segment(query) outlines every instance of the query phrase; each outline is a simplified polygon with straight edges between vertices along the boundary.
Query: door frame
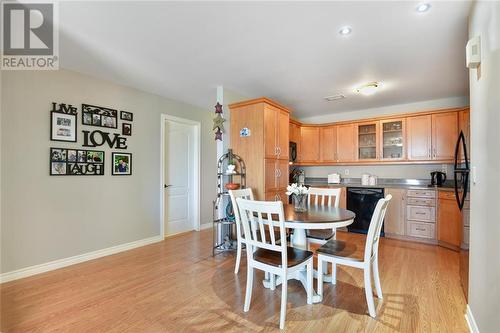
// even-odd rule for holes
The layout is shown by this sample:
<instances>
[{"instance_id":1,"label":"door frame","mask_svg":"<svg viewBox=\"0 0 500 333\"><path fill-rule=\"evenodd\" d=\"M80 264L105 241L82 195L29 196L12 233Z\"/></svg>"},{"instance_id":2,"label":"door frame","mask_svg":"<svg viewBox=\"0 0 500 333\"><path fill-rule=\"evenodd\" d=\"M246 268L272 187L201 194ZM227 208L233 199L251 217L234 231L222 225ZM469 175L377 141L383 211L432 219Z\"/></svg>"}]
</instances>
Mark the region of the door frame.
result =
<instances>
[{"instance_id":1,"label":"door frame","mask_svg":"<svg viewBox=\"0 0 500 333\"><path fill-rule=\"evenodd\" d=\"M164 186L165 182L164 175L166 166L165 161L165 140L166 134L165 125L166 121L171 121L187 125L194 126L194 130L193 175L193 206L194 210L193 217L193 229L200 232L200 213L201 175L201 122L161 113L161 131L160 154L161 158L160 163L160 236L164 238L165 236L165 219L164 215L165 209L164 205L165 191Z\"/></svg>"}]
</instances>

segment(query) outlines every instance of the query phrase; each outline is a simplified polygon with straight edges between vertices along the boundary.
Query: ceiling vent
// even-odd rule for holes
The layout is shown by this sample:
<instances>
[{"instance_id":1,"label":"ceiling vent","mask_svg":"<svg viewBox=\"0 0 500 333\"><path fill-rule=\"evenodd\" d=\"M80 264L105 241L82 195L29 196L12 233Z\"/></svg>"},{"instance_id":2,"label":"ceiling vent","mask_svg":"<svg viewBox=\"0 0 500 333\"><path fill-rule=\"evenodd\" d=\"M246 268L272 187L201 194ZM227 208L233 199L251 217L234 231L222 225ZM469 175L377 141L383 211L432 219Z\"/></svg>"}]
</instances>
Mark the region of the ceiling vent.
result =
<instances>
[{"instance_id":1,"label":"ceiling vent","mask_svg":"<svg viewBox=\"0 0 500 333\"><path fill-rule=\"evenodd\" d=\"M327 101L333 101L345 99L347 97L343 94L338 94L334 95L325 97L323 98Z\"/></svg>"}]
</instances>

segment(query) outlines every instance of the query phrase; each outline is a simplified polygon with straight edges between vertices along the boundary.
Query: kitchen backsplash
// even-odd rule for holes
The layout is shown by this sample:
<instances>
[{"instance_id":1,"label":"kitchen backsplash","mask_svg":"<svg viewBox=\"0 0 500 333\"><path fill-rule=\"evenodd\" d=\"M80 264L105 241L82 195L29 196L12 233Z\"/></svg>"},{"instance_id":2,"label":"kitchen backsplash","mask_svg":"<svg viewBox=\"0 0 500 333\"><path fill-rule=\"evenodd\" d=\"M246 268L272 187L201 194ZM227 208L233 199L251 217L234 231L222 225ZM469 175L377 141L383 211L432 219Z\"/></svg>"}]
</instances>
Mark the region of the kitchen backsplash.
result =
<instances>
[{"instance_id":1,"label":"kitchen backsplash","mask_svg":"<svg viewBox=\"0 0 500 333\"><path fill-rule=\"evenodd\" d=\"M430 172L435 171L445 171L449 180L453 178L453 164L423 164L421 165L379 165L375 166L371 165L361 166L321 166L299 167L305 171L306 177L321 177L326 178L328 174L335 173L339 173L342 178L360 178L362 174L367 173L375 175L381 178L393 178L416 179L430 179ZM348 169L348 175L344 172Z\"/></svg>"}]
</instances>

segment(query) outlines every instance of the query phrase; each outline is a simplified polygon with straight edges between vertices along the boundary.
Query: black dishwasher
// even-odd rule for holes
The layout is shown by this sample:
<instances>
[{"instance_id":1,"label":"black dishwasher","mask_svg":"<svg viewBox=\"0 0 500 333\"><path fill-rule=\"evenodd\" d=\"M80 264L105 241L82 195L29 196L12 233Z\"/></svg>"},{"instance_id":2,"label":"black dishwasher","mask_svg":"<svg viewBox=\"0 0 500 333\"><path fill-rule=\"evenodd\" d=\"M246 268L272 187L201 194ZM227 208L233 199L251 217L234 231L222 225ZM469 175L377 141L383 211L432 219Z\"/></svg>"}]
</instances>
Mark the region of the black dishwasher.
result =
<instances>
[{"instance_id":1,"label":"black dishwasher","mask_svg":"<svg viewBox=\"0 0 500 333\"><path fill-rule=\"evenodd\" d=\"M368 231L372 216L379 199L384 198L384 188L369 188L347 187L347 209L353 211L356 215L353 223L347 227L349 232L362 233L366 234ZM382 226L381 235L384 236L384 226Z\"/></svg>"}]
</instances>

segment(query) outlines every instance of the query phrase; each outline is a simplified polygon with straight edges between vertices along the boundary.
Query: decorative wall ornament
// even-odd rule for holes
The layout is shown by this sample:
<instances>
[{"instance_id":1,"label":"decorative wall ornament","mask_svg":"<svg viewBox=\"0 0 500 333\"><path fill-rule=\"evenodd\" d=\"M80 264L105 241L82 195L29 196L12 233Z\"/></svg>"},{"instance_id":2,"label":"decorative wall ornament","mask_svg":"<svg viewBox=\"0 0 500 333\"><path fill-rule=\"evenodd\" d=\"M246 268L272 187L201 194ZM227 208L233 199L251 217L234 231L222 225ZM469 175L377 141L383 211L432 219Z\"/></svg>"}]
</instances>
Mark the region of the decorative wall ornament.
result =
<instances>
[{"instance_id":1,"label":"decorative wall ornament","mask_svg":"<svg viewBox=\"0 0 500 333\"><path fill-rule=\"evenodd\" d=\"M88 175L104 175L104 163L105 155L103 151L75 149L59 148L50 148L50 175Z\"/></svg>"},{"instance_id":2,"label":"decorative wall ornament","mask_svg":"<svg viewBox=\"0 0 500 333\"><path fill-rule=\"evenodd\" d=\"M58 104L54 102L52 102L52 112L57 112L61 113L77 115L77 108L75 107L70 104L67 105L63 103Z\"/></svg>"},{"instance_id":3,"label":"decorative wall ornament","mask_svg":"<svg viewBox=\"0 0 500 333\"><path fill-rule=\"evenodd\" d=\"M226 121L222 116L223 111L222 106L218 101L215 107L215 112L216 116L213 120L214 123L213 130L216 130L215 135L215 140L221 140L222 142L222 134L224 130L224 125L222 124Z\"/></svg>"},{"instance_id":4,"label":"decorative wall ornament","mask_svg":"<svg viewBox=\"0 0 500 333\"><path fill-rule=\"evenodd\" d=\"M110 148L123 149L127 149L127 138L123 137L116 133L112 134L113 139L111 139L110 133L105 132L97 130L90 132L90 131L82 130L84 141L82 146L87 147L96 147L101 146L107 143Z\"/></svg>"},{"instance_id":5,"label":"decorative wall ornament","mask_svg":"<svg viewBox=\"0 0 500 333\"><path fill-rule=\"evenodd\" d=\"M133 121L133 113L125 111L120 111L120 119L123 120L129 121Z\"/></svg>"},{"instance_id":6,"label":"decorative wall ornament","mask_svg":"<svg viewBox=\"0 0 500 333\"><path fill-rule=\"evenodd\" d=\"M123 153L113 152L112 155L112 175L131 175L132 173L132 154L130 153Z\"/></svg>"},{"instance_id":7,"label":"decorative wall ornament","mask_svg":"<svg viewBox=\"0 0 500 333\"><path fill-rule=\"evenodd\" d=\"M132 134L132 124L128 123L122 123L122 135L129 136L133 135Z\"/></svg>"},{"instance_id":8,"label":"decorative wall ornament","mask_svg":"<svg viewBox=\"0 0 500 333\"><path fill-rule=\"evenodd\" d=\"M112 128L117 128L117 117L118 111L114 109L86 104L82 104L82 124L84 125L101 127Z\"/></svg>"}]
</instances>

